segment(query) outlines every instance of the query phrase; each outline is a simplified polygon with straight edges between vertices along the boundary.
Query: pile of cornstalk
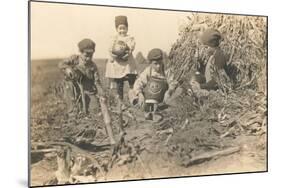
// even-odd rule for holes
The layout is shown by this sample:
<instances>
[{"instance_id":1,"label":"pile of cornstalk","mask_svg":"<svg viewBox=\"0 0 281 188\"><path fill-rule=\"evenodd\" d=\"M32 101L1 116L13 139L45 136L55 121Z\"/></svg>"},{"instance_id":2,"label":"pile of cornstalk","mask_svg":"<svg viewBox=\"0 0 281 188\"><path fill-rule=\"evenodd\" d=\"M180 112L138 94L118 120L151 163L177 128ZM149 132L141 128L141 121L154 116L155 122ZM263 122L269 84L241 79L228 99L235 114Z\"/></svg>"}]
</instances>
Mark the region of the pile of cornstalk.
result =
<instances>
[{"instance_id":1,"label":"pile of cornstalk","mask_svg":"<svg viewBox=\"0 0 281 188\"><path fill-rule=\"evenodd\" d=\"M209 56L207 52L207 48L199 42L198 37L204 29L211 28L219 30L223 37L220 47L224 51L228 58L226 70L231 80L233 90L236 88L240 89L246 87L265 92L266 88L267 56L267 22L266 17L218 14L193 13L189 16L187 16L185 25L182 25L180 31L178 40L172 46L169 56L170 62L167 66L175 75L181 75L183 79L188 80L193 72L200 67L204 66L208 60Z\"/></svg>"}]
</instances>

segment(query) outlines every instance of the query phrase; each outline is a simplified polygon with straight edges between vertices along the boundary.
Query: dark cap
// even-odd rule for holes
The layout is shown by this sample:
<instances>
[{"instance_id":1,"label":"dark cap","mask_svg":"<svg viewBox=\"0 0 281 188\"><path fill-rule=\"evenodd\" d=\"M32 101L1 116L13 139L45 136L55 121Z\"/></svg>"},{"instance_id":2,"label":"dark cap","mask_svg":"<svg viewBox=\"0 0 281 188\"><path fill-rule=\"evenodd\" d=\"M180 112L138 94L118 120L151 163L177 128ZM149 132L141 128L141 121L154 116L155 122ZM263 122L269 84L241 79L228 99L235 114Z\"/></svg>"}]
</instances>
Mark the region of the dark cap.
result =
<instances>
[{"instance_id":1,"label":"dark cap","mask_svg":"<svg viewBox=\"0 0 281 188\"><path fill-rule=\"evenodd\" d=\"M159 60L163 58L163 53L161 49L155 48L151 50L150 50L148 54L147 59L150 61L155 60Z\"/></svg>"},{"instance_id":2,"label":"dark cap","mask_svg":"<svg viewBox=\"0 0 281 188\"><path fill-rule=\"evenodd\" d=\"M205 45L212 47L216 47L219 46L220 42L222 38L222 36L220 32L218 30L214 29L208 29L204 31L199 38L201 42Z\"/></svg>"},{"instance_id":3,"label":"dark cap","mask_svg":"<svg viewBox=\"0 0 281 188\"><path fill-rule=\"evenodd\" d=\"M85 39L81 40L78 44L78 47L80 51L81 52L86 51L84 50L89 51L95 51L95 43L90 39Z\"/></svg>"},{"instance_id":4,"label":"dark cap","mask_svg":"<svg viewBox=\"0 0 281 188\"><path fill-rule=\"evenodd\" d=\"M116 16L115 19L115 25L116 29L119 25L123 24L121 25L126 25L128 28L128 24L127 17L125 16L119 15L121 16Z\"/></svg>"}]
</instances>

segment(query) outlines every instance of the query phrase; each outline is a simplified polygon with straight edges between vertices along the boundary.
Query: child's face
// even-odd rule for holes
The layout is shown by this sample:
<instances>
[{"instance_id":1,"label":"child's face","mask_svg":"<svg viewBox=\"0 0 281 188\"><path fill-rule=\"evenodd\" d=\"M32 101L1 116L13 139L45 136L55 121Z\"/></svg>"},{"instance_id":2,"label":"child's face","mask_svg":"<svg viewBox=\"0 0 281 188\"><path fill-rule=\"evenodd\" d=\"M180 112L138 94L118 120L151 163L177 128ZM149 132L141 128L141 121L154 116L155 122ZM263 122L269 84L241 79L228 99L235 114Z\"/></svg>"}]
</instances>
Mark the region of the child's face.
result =
<instances>
[{"instance_id":1,"label":"child's face","mask_svg":"<svg viewBox=\"0 0 281 188\"><path fill-rule=\"evenodd\" d=\"M160 60L153 60L151 61L151 65L154 70L159 73L161 72L161 67L163 66L163 62L161 58Z\"/></svg>"},{"instance_id":2,"label":"child's face","mask_svg":"<svg viewBox=\"0 0 281 188\"><path fill-rule=\"evenodd\" d=\"M120 24L122 25L118 25L117 29L116 27L117 33L121 36L126 36L128 31L128 27L126 25Z\"/></svg>"},{"instance_id":3,"label":"child's face","mask_svg":"<svg viewBox=\"0 0 281 188\"><path fill-rule=\"evenodd\" d=\"M82 59L86 61L87 62L91 61L94 53L94 51L89 51L85 50L81 52Z\"/></svg>"}]
</instances>

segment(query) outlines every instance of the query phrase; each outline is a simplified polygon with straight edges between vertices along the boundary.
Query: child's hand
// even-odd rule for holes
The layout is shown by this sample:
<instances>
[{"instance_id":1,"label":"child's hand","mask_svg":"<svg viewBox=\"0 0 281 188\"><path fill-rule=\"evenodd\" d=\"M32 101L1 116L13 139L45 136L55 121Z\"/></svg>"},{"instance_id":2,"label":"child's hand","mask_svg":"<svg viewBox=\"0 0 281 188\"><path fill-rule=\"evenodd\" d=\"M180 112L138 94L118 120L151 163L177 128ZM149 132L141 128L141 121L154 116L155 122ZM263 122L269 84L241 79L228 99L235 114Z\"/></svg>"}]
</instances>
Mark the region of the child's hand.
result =
<instances>
[{"instance_id":1,"label":"child's hand","mask_svg":"<svg viewBox=\"0 0 281 188\"><path fill-rule=\"evenodd\" d=\"M120 58L123 60L128 60L129 54L127 52L125 55Z\"/></svg>"},{"instance_id":2,"label":"child's hand","mask_svg":"<svg viewBox=\"0 0 281 188\"><path fill-rule=\"evenodd\" d=\"M124 52L127 52L125 53L129 55L133 52L129 49Z\"/></svg>"},{"instance_id":3,"label":"child's hand","mask_svg":"<svg viewBox=\"0 0 281 188\"><path fill-rule=\"evenodd\" d=\"M75 68L71 68L69 67L64 70L65 72L65 76L67 79L80 82L82 80L83 76L81 72L77 69Z\"/></svg>"},{"instance_id":4,"label":"child's hand","mask_svg":"<svg viewBox=\"0 0 281 188\"><path fill-rule=\"evenodd\" d=\"M114 57L114 59L118 57L118 56L112 53L110 54L113 59Z\"/></svg>"},{"instance_id":5,"label":"child's hand","mask_svg":"<svg viewBox=\"0 0 281 188\"><path fill-rule=\"evenodd\" d=\"M106 102L107 99L105 95L100 95L99 97L99 101L103 103Z\"/></svg>"},{"instance_id":6,"label":"child's hand","mask_svg":"<svg viewBox=\"0 0 281 188\"><path fill-rule=\"evenodd\" d=\"M114 61L114 58L111 57L107 60L111 63L115 62Z\"/></svg>"},{"instance_id":7,"label":"child's hand","mask_svg":"<svg viewBox=\"0 0 281 188\"><path fill-rule=\"evenodd\" d=\"M74 74L72 69L70 68L65 68L64 70L66 78L73 79L74 79Z\"/></svg>"},{"instance_id":8,"label":"child's hand","mask_svg":"<svg viewBox=\"0 0 281 188\"><path fill-rule=\"evenodd\" d=\"M163 98L163 103L166 103L164 104L168 103L168 102L171 97L171 92L170 94L169 89L166 93L165 91L164 100Z\"/></svg>"}]
</instances>

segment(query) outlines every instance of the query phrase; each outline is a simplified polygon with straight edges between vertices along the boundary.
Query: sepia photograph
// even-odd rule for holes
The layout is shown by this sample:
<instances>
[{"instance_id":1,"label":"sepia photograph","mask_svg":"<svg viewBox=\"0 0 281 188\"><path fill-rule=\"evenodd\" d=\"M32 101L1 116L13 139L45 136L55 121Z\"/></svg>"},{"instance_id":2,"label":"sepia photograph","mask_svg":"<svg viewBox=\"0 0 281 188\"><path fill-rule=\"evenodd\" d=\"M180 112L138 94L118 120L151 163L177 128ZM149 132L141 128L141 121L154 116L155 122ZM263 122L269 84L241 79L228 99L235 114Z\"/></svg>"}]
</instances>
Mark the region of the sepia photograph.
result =
<instances>
[{"instance_id":1,"label":"sepia photograph","mask_svg":"<svg viewBox=\"0 0 281 188\"><path fill-rule=\"evenodd\" d=\"M141 180L214 175L268 172L268 26L268 17L264 15L242 15L238 14L128 7L71 3L62 3L29 1L29 102L29 186L33 187Z\"/></svg>"}]
</instances>

